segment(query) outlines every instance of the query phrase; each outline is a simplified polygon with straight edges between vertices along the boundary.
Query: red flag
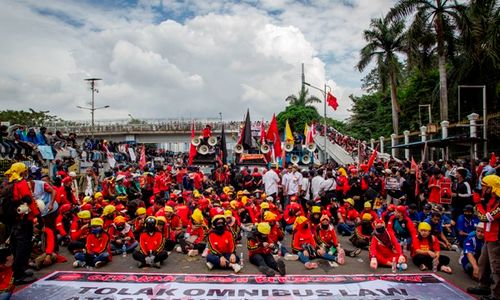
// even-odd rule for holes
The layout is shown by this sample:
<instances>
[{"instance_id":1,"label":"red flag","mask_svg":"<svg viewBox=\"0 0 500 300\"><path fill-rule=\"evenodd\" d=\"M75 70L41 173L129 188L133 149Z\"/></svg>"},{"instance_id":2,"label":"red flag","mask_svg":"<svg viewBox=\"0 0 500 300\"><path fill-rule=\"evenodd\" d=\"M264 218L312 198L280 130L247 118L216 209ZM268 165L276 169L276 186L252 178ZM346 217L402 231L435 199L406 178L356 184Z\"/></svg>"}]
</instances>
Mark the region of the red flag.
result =
<instances>
[{"instance_id":1,"label":"red flag","mask_svg":"<svg viewBox=\"0 0 500 300\"><path fill-rule=\"evenodd\" d=\"M145 149L145 145L142 145L140 156L139 164L139 168L142 170L146 165L146 160Z\"/></svg>"},{"instance_id":2,"label":"red flag","mask_svg":"<svg viewBox=\"0 0 500 300\"><path fill-rule=\"evenodd\" d=\"M338 106L337 98L332 94L329 91L327 94L327 104L335 110L337 110Z\"/></svg>"},{"instance_id":3,"label":"red flag","mask_svg":"<svg viewBox=\"0 0 500 300\"><path fill-rule=\"evenodd\" d=\"M491 167L495 168L496 164L496 156L494 152L491 153L490 161L489 163Z\"/></svg>"},{"instance_id":4,"label":"red flag","mask_svg":"<svg viewBox=\"0 0 500 300\"><path fill-rule=\"evenodd\" d=\"M195 146L191 143L190 144L189 156L188 163L189 166L192 165L193 160L196 155L197 151ZM191 127L191 140L195 137L194 122L194 120Z\"/></svg>"},{"instance_id":5,"label":"red flag","mask_svg":"<svg viewBox=\"0 0 500 300\"><path fill-rule=\"evenodd\" d=\"M378 144L375 150L374 148L374 150L370 157L368 162L367 167L368 170L372 167L378 152L377 153L378 148Z\"/></svg>"},{"instance_id":6,"label":"red flag","mask_svg":"<svg viewBox=\"0 0 500 300\"><path fill-rule=\"evenodd\" d=\"M419 192L419 184L418 180L419 176L419 168L415 161L414 160L412 156L411 163L411 170L415 170L416 181L415 192L415 196L418 196Z\"/></svg>"},{"instance_id":7,"label":"red flag","mask_svg":"<svg viewBox=\"0 0 500 300\"><path fill-rule=\"evenodd\" d=\"M274 153L276 157L280 157L282 155L281 140L279 134L277 123L277 121L275 116L273 113L273 117L267 132L266 137L267 140L273 143L274 147Z\"/></svg>"}]
</instances>

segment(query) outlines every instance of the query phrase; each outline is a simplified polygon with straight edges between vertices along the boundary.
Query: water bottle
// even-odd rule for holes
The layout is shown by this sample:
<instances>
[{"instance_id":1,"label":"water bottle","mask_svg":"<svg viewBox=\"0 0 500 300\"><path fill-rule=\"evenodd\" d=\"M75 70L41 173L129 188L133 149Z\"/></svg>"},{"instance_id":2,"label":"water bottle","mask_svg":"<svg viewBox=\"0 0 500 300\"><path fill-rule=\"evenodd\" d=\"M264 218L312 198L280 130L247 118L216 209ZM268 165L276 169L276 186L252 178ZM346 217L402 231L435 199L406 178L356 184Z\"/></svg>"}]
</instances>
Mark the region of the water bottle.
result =
<instances>
[{"instance_id":1,"label":"water bottle","mask_svg":"<svg viewBox=\"0 0 500 300\"><path fill-rule=\"evenodd\" d=\"M243 268L244 263L244 259L243 252L241 252L240 255L240 264Z\"/></svg>"},{"instance_id":2,"label":"water bottle","mask_svg":"<svg viewBox=\"0 0 500 300\"><path fill-rule=\"evenodd\" d=\"M403 253L406 249L407 247L407 239L405 239L407 238L403 239L401 245Z\"/></svg>"},{"instance_id":3,"label":"water bottle","mask_svg":"<svg viewBox=\"0 0 500 300\"><path fill-rule=\"evenodd\" d=\"M126 245L124 243L122 246L122 257L126 257L127 255L126 249Z\"/></svg>"},{"instance_id":4,"label":"water bottle","mask_svg":"<svg viewBox=\"0 0 500 300\"><path fill-rule=\"evenodd\" d=\"M437 272L438 264L438 259L434 258L436 259L433 259L432 270L433 272Z\"/></svg>"},{"instance_id":5,"label":"water bottle","mask_svg":"<svg viewBox=\"0 0 500 300\"><path fill-rule=\"evenodd\" d=\"M396 259L397 258L393 257L392 262L392 273L396 273L397 269Z\"/></svg>"}]
</instances>

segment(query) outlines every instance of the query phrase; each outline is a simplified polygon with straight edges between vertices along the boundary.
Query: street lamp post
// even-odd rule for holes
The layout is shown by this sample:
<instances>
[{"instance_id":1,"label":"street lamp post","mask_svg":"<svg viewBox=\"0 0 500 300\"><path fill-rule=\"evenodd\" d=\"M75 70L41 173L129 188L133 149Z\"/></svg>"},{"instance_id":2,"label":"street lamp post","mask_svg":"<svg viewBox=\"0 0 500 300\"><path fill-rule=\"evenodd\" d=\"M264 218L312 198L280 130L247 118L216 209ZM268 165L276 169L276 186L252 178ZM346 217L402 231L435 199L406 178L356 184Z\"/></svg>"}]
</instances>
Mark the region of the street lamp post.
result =
<instances>
[{"instance_id":1,"label":"street lamp post","mask_svg":"<svg viewBox=\"0 0 500 300\"><path fill-rule=\"evenodd\" d=\"M91 114L91 134L92 138L94 138L95 118L95 111L99 109L103 109L108 108L111 106L107 105L100 107L95 108L95 103L94 98L95 92L99 92L96 88L96 81L99 81L103 79L97 78L88 78L83 80L90 82L91 92L91 107L87 107L77 106L77 108L82 109L90 110Z\"/></svg>"},{"instance_id":2,"label":"street lamp post","mask_svg":"<svg viewBox=\"0 0 500 300\"><path fill-rule=\"evenodd\" d=\"M302 83L303 84L310 87L315 89L319 91L323 94L324 102L324 140L325 164L327 160L327 129L326 131L327 126L326 119L326 112L327 92L327 86L330 91L331 89L331 87L326 84L325 83L324 88L323 90L315 86L308 83L303 80Z\"/></svg>"}]
</instances>

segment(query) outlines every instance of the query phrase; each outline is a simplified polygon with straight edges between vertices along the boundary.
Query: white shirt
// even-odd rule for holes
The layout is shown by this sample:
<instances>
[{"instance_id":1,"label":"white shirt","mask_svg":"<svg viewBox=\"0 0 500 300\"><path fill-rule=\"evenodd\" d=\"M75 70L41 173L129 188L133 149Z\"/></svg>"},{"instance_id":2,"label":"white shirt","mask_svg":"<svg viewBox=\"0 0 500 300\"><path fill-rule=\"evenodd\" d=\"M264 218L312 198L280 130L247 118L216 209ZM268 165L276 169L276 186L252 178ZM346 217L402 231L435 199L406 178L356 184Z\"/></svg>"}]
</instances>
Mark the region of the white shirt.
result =
<instances>
[{"instance_id":1,"label":"white shirt","mask_svg":"<svg viewBox=\"0 0 500 300\"><path fill-rule=\"evenodd\" d=\"M335 191L337 185L335 179L331 178L328 179L323 181L320 185L320 191L324 192L331 191Z\"/></svg>"},{"instance_id":2,"label":"white shirt","mask_svg":"<svg viewBox=\"0 0 500 300\"><path fill-rule=\"evenodd\" d=\"M293 173L288 173L283 176L282 183L286 192L286 195L291 195L298 194L299 192L299 188L302 182L302 174L299 172L291 172Z\"/></svg>"},{"instance_id":3,"label":"white shirt","mask_svg":"<svg viewBox=\"0 0 500 300\"><path fill-rule=\"evenodd\" d=\"M318 175L314 177L313 178L311 182L311 190L313 198L314 200L317 196L318 197L320 191L321 185L325 180L320 176Z\"/></svg>"},{"instance_id":4,"label":"white shirt","mask_svg":"<svg viewBox=\"0 0 500 300\"><path fill-rule=\"evenodd\" d=\"M279 177L276 172L272 169L270 169L263 175L262 179L265 189L265 193L268 195L277 194L278 192L278 184L280 180Z\"/></svg>"},{"instance_id":5,"label":"white shirt","mask_svg":"<svg viewBox=\"0 0 500 300\"><path fill-rule=\"evenodd\" d=\"M310 185L309 178L303 178L302 181L301 185L301 189L304 193L304 199L309 200L310 200L310 195L309 191L310 189Z\"/></svg>"}]
</instances>

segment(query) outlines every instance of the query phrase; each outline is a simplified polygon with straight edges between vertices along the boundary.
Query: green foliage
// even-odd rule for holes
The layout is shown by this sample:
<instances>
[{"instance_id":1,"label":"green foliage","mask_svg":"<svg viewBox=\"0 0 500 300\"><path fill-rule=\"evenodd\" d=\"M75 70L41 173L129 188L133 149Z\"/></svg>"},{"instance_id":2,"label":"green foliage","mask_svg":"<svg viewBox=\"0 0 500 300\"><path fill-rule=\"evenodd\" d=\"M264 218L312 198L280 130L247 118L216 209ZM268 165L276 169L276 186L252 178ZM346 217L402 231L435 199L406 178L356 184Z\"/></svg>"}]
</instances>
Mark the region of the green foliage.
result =
<instances>
[{"instance_id":1,"label":"green foliage","mask_svg":"<svg viewBox=\"0 0 500 300\"><path fill-rule=\"evenodd\" d=\"M390 102L387 96L385 96L380 92L375 92L377 93L366 94L359 97L350 95L354 104L352 110L353 114L346 125L346 133L356 138L369 141L372 138L377 138L380 136L388 136L392 132L391 119L391 108L389 104Z\"/></svg>"},{"instance_id":2,"label":"green foliage","mask_svg":"<svg viewBox=\"0 0 500 300\"><path fill-rule=\"evenodd\" d=\"M306 123L310 125L314 121L320 120L320 116L314 107L307 106L289 105L284 111L280 112L277 116L278 127L280 131L284 131L286 121L287 119L293 132L302 133L304 132L304 127Z\"/></svg>"},{"instance_id":3,"label":"green foliage","mask_svg":"<svg viewBox=\"0 0 500 300\"><path fill-rule=\"evenodd\" d=\"M41 126L45 124L43 123L56 121L60 120L55 116L49 114L49 111L36 111L30 108L29 107L29 111L19 110L21 111L12 110L8 110L0 111L0 121L5 122L10 122L11 125L17 124L29 126Z\"/></svg>"}]
</instances>

